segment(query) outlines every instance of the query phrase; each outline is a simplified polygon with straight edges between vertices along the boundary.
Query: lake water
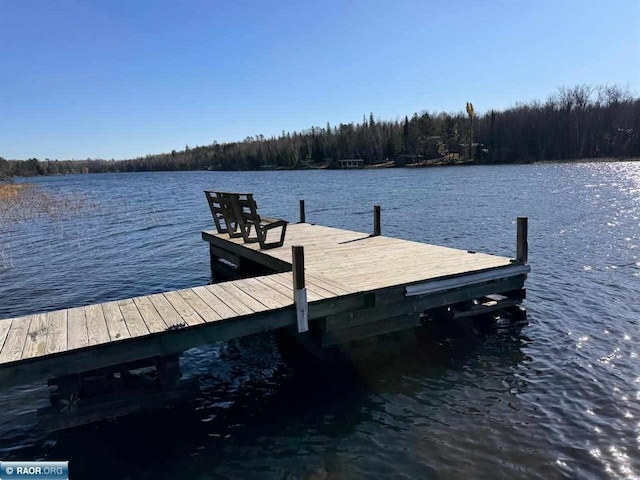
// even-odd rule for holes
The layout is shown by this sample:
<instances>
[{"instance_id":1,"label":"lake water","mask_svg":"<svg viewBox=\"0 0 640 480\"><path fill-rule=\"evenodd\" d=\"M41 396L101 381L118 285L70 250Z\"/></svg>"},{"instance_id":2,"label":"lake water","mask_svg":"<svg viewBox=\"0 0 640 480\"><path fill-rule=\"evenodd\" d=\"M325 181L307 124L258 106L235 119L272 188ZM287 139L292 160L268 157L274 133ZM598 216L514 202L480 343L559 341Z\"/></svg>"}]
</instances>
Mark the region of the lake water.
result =
<instances>
[{"instance_id":1,"label":"lake water","mask_svg":"<svg viewBox=\"0 0 640 480\"><path fill-rule=\"evenodd\" d=\"M185 375L199 378L202 392L189 406L102 423L56 434L42 434L36 427L34 410L47 404L47 390L38 384L0 392L0 459L70 459L72 479L364 478L612 478L640 478L640 163L594 163L363 171L183 172L50 177L36 180L45 190L86 193L94 208L70 219L40 219L0 230L5 268L0 268L0 318L204 284L210 280L207 244L200 239L200 230L213 227L202 189L254 191L262 213L297 221L298 199L305 198L309 222L369 232L372 228L372 205L381 203L383 233L407 239L510 256L515 256L515 217L528 215L531 273L527 282L528 325L519 327L501 324L472 338L437 338L396 348L389 343L387 360L363 367L356 380L320 383L286 366L271 335L260 336L188 351L183 360Z\"/></svg>"}]
</instances>

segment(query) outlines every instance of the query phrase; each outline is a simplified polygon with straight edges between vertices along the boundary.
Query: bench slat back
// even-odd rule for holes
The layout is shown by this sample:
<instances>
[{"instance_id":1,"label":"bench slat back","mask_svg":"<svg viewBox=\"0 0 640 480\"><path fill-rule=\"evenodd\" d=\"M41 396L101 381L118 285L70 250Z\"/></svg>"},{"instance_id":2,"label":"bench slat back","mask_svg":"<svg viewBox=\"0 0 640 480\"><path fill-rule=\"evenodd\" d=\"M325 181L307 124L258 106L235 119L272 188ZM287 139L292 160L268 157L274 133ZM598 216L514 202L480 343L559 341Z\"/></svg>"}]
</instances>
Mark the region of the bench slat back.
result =
<instances>
[{"instance_id":1,"label":"bench slat back","mask_svg":"<svg viewBox=\"0 0 640 480\"><path fill-rule=\"evenodd\" d=\"M204 191L214 220L216 228L219 233L227 233L234 232L237 228L237 221L235 212L233 206L232 198L227 194L222 192Z\"/></svg>"},{"instance_id":2,"label":"bench slat back","mask_svg":"<svg viewBox=\"0 0 640 480\"><path fill-rule=\"evenodd\" d=\"M240 196L236 197L235 202L237 207L236 214L240 216L244 222L249 223L260 224L261 218L257 211L258 206L251 194L247 194Z\"/></svg>"}]
</instances>

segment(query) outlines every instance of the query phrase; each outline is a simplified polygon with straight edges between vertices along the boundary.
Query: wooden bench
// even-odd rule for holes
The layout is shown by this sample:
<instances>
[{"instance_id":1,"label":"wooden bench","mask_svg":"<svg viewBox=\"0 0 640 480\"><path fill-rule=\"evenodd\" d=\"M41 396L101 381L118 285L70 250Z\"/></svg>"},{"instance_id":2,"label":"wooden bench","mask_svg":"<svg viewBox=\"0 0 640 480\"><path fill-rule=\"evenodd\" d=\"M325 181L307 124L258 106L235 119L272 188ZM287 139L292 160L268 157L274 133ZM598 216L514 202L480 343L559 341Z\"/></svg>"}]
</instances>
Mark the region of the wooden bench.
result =
<instances>
[{"instance_id":1,"label":"wooden bench","mask_svg":"<svg viewBox=\"0 0 640 480\"><path fill-rule=\"evenodd\" d=\"M253 198L253 194L225 192L205 192L207 196L217 230L221 233L227 233L232 237L242 236L245 243L259 243L261 249L268 249L282 246L285 238L287 224L286 220L264 217L257 213L257 204ZM281 227L280 237L277 241L267 242L268 231Z\"/></svg>"}]
</instances>

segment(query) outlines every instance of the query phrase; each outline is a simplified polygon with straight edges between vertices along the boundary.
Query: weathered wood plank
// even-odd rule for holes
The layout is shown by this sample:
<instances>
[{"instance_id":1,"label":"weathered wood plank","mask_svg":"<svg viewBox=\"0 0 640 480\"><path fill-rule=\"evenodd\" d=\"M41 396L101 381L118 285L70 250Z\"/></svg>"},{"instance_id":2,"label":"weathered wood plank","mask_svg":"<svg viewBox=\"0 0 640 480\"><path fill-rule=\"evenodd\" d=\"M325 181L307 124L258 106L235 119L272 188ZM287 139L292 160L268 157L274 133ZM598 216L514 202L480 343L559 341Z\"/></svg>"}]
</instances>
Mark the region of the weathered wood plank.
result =
<instances>
[{"instance_id":1,"label":"weathered wood plank","mask_svg":"<svg viewBox=\"0 0 640 480\"><path fill-rule=\"evenodd\" d=\"M13 319L7 319L5 320L0 320L0 351L2 351L5 342L12 323Z\"/></svg>"},{"instance_id":2,"label":"weathered wood plank","mask_svg":"<svg viewBox=\"0 0 640 480\"><path fill-rule=\"evenodd\" d=\"M278 282L274 279L275 275L265 276L258 277L254 278L261 283L278 292L282 296L289 299L293 299L293 291L292 284L286 286Z\"/></svg>"},{"instance_id":3,"label":"weathered wood plank","mask_svg":"<svg viewBox=\"0 0 640 480\"><path fill-rule=\"evenodd\" d=\"M155 308L164 321L167 326L167 329L177 326L183 326L185 322L163 294L153 294L148 297Z\"/></svg>"},{"instance_id":4,"label":"weathered wood plank","mask_svg":"<svg viewBox=\"0 0 640 480\"><path fill-rule=\"evenodd\" d=\"M142 297L135 297L133 300L150 333L155 333L165 331L167 327L167 325L162 318L147 295Z\"/></svg>"},{"instance_id":5,"label":"weathered wood plank","mask_svg":"<svg viewBox=\"0 0 640 480\"><path fill-rule=\"evenodd\" d=\"M202 317L205 322L210 322L222 319L222 317L214 310L191 289L186 289L178 291L178 292L185 301Z\"/></svg>"},{"instance_id":6,"label":"weathered wood plank","mask_svg":"<svg viewBox=\"0 0 640 480\"><path fill-rule=\"evenodd\" d=\"M227 282L205 287L211 291L220 292L220 297L238 313L242 315L248 315L256 312L263 311L267 309L263 304L253 299L252 297L233 285L233 282Z\"/></svg>"},{"instance_id":7,"label":"weathered wood plank","mask_svg":"<svg viewBox=\"0 0 640 480\"><path fill-rule=\"evenodd\" d=\"M241 321L219 321L196 326L163 332L156 335L137 337L117 342L110 342L100 347L98 356L95 349L74 350L55 356L41 357L25 362L19 362L12 364L0 364L0 389L45 378L52 378L75 374L161 355L167 355L181 352L189 348L233 339L295 324L295 313L293 309L285 309L252 316Z\"/></svg>"},{"instance_id":8,"label":"weathered wood plank","mask_svg":"<svg viewBox=\"0 0 640 480\"><path fill-rule=\"evenodd\" d=\"M309 275L308 278L307 283L317 291L322 293L327 298L346 295L352 293L359 291L349 286L349 290L336 287L314 275Z\"/></svg>"},{"instance_id":9,"label":"weathered wood plank","mask_svg":"<svg viewBox=\"0 0 640 480\"><path fill-rule=\"evenodd\" d=\"M308 281L329 291L335 295L343 295L347 294L354 293L354 290L349 288L345 285L341 285L337 282L314 273L310 273L308 276Z\"/></svg>"},{"instance_id":10,"label":"weathered wood plank","mask_svg":"<svg viewBox=\"0 0 640 480\"><path fill-rule=\"evenodd\" d=\"M89 341L86 317L84 307L70 308L67 313L68 329L68 348L73 349L86 347L89 345Z\"/></svg>"},{"instance_id":11,"label":"weathered wood plank","mask_svg":"<svg viewBox=\"0 0 640 480\"><path fill-rule=\"evenodd\" d=\"M44 355L46 351L47 323L47 313L41 313L39 314L33 315L30 325L25 345L23 350L22 359L26 359L38 356ZM0 348L2 344L2 336L0 331Z\"/></svg>"},{"instance_id":12,"label":"weathered wood plank","mask_svg":"<svg viewBox=\"0 0 640 480\"><path fill-rule=\"evenodd\" d=\"M85 306L85 315L87 323L88 337L89 345L96 345L106 343L110 341L109 334L103 312L100 304Z\"/></svg>"},{"instance_id":13,"label":"weathered wood plank","mask_svg":"<svg viewBox=\"0 0 640 480\"><path fill-rule=\"evenodd\" d=\"M335 295L318 286L314 284L311 284L308 289L309 297L309 301L314 301L334 297ZM271 277L272 282L278 283L284 287L293 289L293 280L291 275L284 276L282 275L275 275Z\"/></svg>"},{"instance_id":14,"label":"weathered wood plank","mask_svg":"<svg viewBox=\"0 0 640 480\"><path fill-rule=\"evenodd\" d=\"M269 275L268 277L264 277L266 282L280 285L282 288L286 288L289 292L289 294L293 299L293 276L289 273L282 273L278 275ZM311 302L317 300L321 300L333 295L321 288L311 288L308 290L309 300Z\"/></svg>"},{"instance_id":15,"label":"weathered wood plank","mask_svg":"<svg viewBox=\"0 0 640 480\"><path fill-rule=\"evenodd\" d=\"M167 292L163 294L176 311L181 317L184 323L188 325L195 325L204 323L204 320L200 316L182 297L178 292L174 291L172 292Z\"/></svg>"},{"instance_id":16,"label":"weathered wood plank","mask_svg":"<svg viewBox=\"0 0 640 480\"><path fill-rule=\"evenodd\" d=\"M131 337L135 337L145 335L150 332L140 312L133 299L125 299L117 302L121 312L128 331Z\"/></svg>"},{"instance_id":17,"label":"weathered wood plank","mask_svg":"<svg viewBox=\"0 0 640 480\"><path fill-rule=\"evenodd\" d=\"M59 311L47 312L47 329L48 331L46 341L46 354L58 353L67 350L67 310L57 310Z\"/></svg>"},{"instance_id":18,"label":"weathered wood plank","mask_svg":"<svg viewBox=\"0 0 640 480\"><path fill-rule=\"evenodd\" d=\"M237 317L238 313L228 305L211 290L204 286L196 287L191 290L199 297L213 310L223 319Z\"/></svg>"},{"instance_id":19,"label":"weathered wood plank","mask_svg":"<svg viewBox=\"0 0 640 480\"><path fill-rule=\"evenodd\" d=\"M257 280L254 277L236 281L233 284L270 309L275 309L287 307L293 305L293 301L291 296L285 296L278 291Z\"/></svg>"},{"instance_id":20,"label":"weathered wood plank","mask_svg":"<svg viewBox=\"0 0 640 480\"><path fill-rule=\"evenodd\" d=\"M0 362L4 363L14 361L21 359L24 347L27 337L30 324L33 316L23 316L25 317L14 318L11 323L10 328L3 347L0 351Z\"/></svg>"},{"instance_id":21,"label":"weathered wood plank","mask_svg":"<svg viewBox=\"0 0 640 480\"><path fill-rule=\"evenodd\" d=\"M121 340L131 337L117 302L108 302L102 304L102 308L107 327L111 341Z\"/></svg>"}]
</instances>

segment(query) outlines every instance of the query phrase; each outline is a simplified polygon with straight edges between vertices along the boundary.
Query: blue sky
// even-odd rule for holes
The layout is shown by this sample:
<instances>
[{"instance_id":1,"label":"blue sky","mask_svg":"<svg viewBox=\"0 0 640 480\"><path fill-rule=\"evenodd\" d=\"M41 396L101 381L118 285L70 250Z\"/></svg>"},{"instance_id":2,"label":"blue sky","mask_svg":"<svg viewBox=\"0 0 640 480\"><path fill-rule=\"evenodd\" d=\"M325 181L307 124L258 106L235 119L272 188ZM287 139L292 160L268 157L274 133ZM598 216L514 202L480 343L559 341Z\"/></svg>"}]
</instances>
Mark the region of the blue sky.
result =
<instances>
[{"instance_id":1,"label":"blue sky","mask_svg":"<svg viewBox=\"0 0 640 480\"><path fill-rule=\"evenodd\" d=\"M562 85L613 84L628 86L633 95L640 92L640 0L472 1L373 1L325 0L321 2L292 1L40 0L0 0L0 156L10 159L38 158L43 159L125 158L235 140L258 134L271 135L318 126L358 121L371 112L383 119L397 119L418 111L462 111L467 100L473 102L477 112L508 107L519 101L544 99Z\"/></svg>"}]
</instances>

